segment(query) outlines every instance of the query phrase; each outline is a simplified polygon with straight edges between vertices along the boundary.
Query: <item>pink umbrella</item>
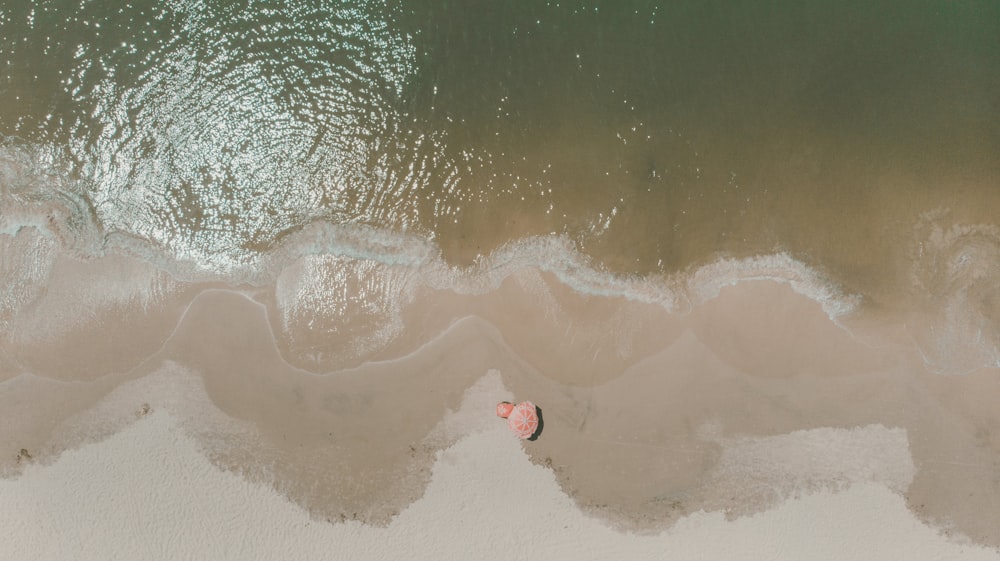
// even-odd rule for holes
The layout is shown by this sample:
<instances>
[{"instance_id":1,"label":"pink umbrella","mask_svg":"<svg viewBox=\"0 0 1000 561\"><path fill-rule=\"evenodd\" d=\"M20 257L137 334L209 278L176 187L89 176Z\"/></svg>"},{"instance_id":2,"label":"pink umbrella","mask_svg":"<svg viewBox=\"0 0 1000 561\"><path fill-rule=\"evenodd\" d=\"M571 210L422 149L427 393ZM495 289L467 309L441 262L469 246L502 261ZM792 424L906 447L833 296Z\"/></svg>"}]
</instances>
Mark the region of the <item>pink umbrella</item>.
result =
<instances>
[{"instance_id":1,"label":"pink umbrella","mask_svg":"<svg viewBox=\"0 0 1000 561\"><path fill-rule=\"evenodd\" d=\"M502 402L497 405L497 414L501 417L507 418L509 427L520 439L528 439L537 432L539 424L539 420L536 407L531 401L524 401L515 406L507 402Z\"/></svg>"}]
</instances>

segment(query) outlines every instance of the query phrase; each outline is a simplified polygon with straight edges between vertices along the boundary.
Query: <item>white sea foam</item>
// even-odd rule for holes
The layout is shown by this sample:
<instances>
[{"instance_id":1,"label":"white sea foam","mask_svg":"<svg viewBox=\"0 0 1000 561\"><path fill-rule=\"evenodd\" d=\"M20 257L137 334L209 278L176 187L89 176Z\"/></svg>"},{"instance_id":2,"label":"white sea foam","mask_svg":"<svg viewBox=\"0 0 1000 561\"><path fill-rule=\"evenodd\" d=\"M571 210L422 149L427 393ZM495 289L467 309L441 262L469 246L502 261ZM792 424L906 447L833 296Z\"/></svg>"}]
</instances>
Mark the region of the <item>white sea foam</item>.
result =
<instances>
[{"instance_id":1,"label":"white sea foam","mask_svg":"<svg viewBox=\"0 0 1000 561\"><path fill-rule=\"evenodd\" d=\"M74 324L65 317L75 310L88 317L101 307L136 301L155 301L169 289L159 285L166 281L189 282L219 281L274 286L285 330L325 316L327 323L342 320L341 333L369 326L372 332L355 336L348 353L356 356L376 349L401 331L400 310L420 286L466 294L481 294L497 289L505 279L528 270L552 273L560 282L583 294L602 297L616 297L659 306L670 312L683 312L718 295L720 288L747 280L767 279L788 284L798 292L819 302L833 319L855 308L858 298L843 295L834 284L803 263L782 253L741 259L723 259L673 275L623 275L601 270L565 236L555 235L532 237L509 242L465 268L448 265L436 245L423 237L360 225L337 225L315 222L283 238L274 248L238 264L219 269L216 263L187 260L173 251L124 232L109 232L87 259L121 255L147 262L167 275L145 270L141 275L129 274L112 283L107 279L89 283L85 291L54 300L47 308L56 311L57 323ZM14 279L13 286L48 284L46 266L50 267L59 251L69 251L63 244L49 248L45 256L21 254L14 244L5 245L5 262L19 264L11 269L28 279ZM21 291L5 295L8 318L38 294ZM78 308L87 303L86 314Z\"/></svg>"},{"instance_id":2,"label":"white sea foam","mask_svg":"<svg viewBox=\"0 0 1000 561\"><path fill-rule=\"evenodd\" d=\"M285 239L283 245L263 258L255 282L273 282L262 276L265 271L277 271L277 299L285 329L290 331L296 326L345 333L357 330L344 352L353 356L377 349L402 330L401 310L417 288L424 287L464 294L483 294L498 289L505 279L517 276L527 282L526 274L539 271L551 273L562 283L580 293L591 296L620 298L658 306L677 314L716 297L722 287L745 281L765 279L788 284L801 294L818 302L833 320L856 308L859 298L845 295L832 283L806 265L782 253L743 259L724 259L668 277L660 275L642 276L616 274L599 269L565 237L553 235L527 238L508 243L467 267L448 266L434 245L417 236L375 230L371 228L316 224ZM364 334L355 328L366 325L372 329ZM541 286L539 278L527 283ZM340 319L340 325L328 323Z\"/></svg>"},{"instance_id":3,"label":"white sea foam","mask_svg":"<svg viewBox=\"0 0 1000 561\"><path fill-rule=\"evenodd\" d=\"M926 215L917 229L918 242L912 265L912 281L924 310L931 318L927 328L914 330L913 335L920 346L926 363L931 370L944 374L963 374L985 367L1000 367L1000 228L992 225L946 224L946 215L938 212Z\"/></svg>"},{"instance_id":4,"label":"white sea foam","mask_svg":"<svg viewBox=\"0 0 1000 561\"><path fill-rule=\"evenodd\" d=\"M0 158L0 178L5 199L17 198L0 216L1 235L11 236L27 226L58 239L63 249L88 258L120 253L148 262L182 282L223 281L267 286L283 276L288 281L287 269L297 267L300 259L334 259L342 263L357 261L380 266L391 275L405 268L415 284L472 295L497 289L505 278L530 268L552 273L564 284L583 294L621 298L658 305L677 313L715 297L722 287L747 280L766 279L789 284L794 290L820 303L832 319L849 312L857 306L858 297L841 293L836 284L806 264L782 253L738 259L722 259L670 275L621 275L602 270L565 235L532 236L504 244L469 267L454 267L445 262L438 247L426 237L358 224L334 224L315 220L284 236L270 249L260 254L241 250L238 257L223 259L233 244L197 251L164 245L135 234L142 229L122 226L105 234L80 193L79 182L71 179L56 149L5 143ZM301 285L327 282L314 275L297 283ZM398 303L386 303L385 308L394 310Z\"/></svg>"},{"instance_id":5,"label":"white sea foam","mask_svg":"<svg viewBox=\"0 0 1000 561\"><path fill-rule=\"evenodd\" d=\"M506 243L467 267L448 265L437 246L425 236L360 225L314 221L286 235L261 254L241 250L240 259L208 259L139 237L126 229L104 233L85 203L79 202L79 185L71 181L52 150L6 143L2 155L5 207L2 217L3 275L11 280L2 298L0 314L7 321L46 292L23 287L48 285L49 270L61 251L87 259L123 254L146 262L180 283L211 281L277 286L276 294L286 330L324 315L343 320L342 333L369 324L373 332L354 338L353 355L376 349L401 331L400 311L419 286L465 294L481 294L497 289L505 279L526 271L545 271L581 294L621 298L655 305L680 314L717 296L723 287L746 281L764 279L787 284L797 292L819 303L832 320L857 309L861 297L846 293L814 267L781 252L744 258L723 258L668 275L626 275L605 271L566 236L556 235L530 237ZM996 326L976 305L990 279L960 266L963 258L986 264L996 253L996 232L978 232L978 238L994 244L975 244L976 251L961 251L953 269L972 286L945 282L949 304L936 333L921 343L931 363L970 362L974 365L997 364ZM70 295L49 306L63 317L75 310L89 316L98 308L136 300L155 301L163 283L130 278L130 287L102 280L76 296ZM961 232L936 234L926 243L940 253L973 236ZM964 341L961 353L947 353L955 341ZM934 293L940 286L925 281L924 288ZM363 293L344 292L350 286L364 288ZM115 292L107 297L96 293L106 289ZM84 300L93 304L80 309ZM18 234L32 230L39 234Z\"/></svg>"},{"instance_id":6,"label":"white sea foam","mask_svg":"<svg viewBox=\"0 0 1000 561\"><path fill-rule=\"evenodd\" d=\"M553 235L526 238L507 243L465 269L446 265L435 247L423 238L363 228L315 225L307 233L291 237L284 246L267 257L267 270L280 270L302 255L331 255L365 260L389 266L404 266L415 270L415 282L434 288L469 294L480 294L497 289L503 280L521 271L535 269L552 273L564 284L583 294L621 298L658 305L672 312L682 311L716 297L722 287L753 280L769 280L788 284L797 292L818 302L832 319L853 311L859 303L859 296L845 294L831 281L804 263L782 253L738 259L723 258L697 268L670 276L654 275L645 276L617 274L601 270L565 236Z\"/></svg>"},{"instance_id":7,"label":"white sea foam","mask_svg":"<svg viewBox=\"0 0 1000 561\"><path fill-rule=\"evenodd\" d=\"M85 253L95 251L100 238L100 228L93 213L82 182L73 177L65 154L55 146L26 144L15 140L0 138L0 235L15 236L24 229L34 229L41 234L57 239L66 250Z\"/></svg>"},{"instance_id":8,"label":"white sea foam","mask_svg":"<svg viewBox=\"0 0 1000 561\"><path fill-rule=\"evenodd\" d=\"M739 259L721 258L714 262L698 268L687 275L684 283L692 301L696 303L701 303L716 297L721 288L752 280L768 280L787 284L798 293L819 303L832 320L855 310L860 302L860 296L844 294L834 282L822 275L812 267L783 253L777 253Z\"/></svg>"}]
</instances>

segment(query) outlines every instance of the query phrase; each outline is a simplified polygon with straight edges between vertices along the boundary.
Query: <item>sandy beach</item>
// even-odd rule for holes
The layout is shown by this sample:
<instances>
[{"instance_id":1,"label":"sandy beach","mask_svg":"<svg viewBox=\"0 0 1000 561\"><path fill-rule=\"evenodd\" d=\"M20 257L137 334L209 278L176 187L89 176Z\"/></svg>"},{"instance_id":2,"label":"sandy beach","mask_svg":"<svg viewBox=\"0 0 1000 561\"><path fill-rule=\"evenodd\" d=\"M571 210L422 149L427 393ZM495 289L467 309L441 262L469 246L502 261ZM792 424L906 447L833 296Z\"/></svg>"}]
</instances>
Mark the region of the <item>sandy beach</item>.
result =
<instances>
[{"instance_id":1,"label":"sandy beach","mask_svg":"<svg viewBox=\"0 0 1000 561\"><path fill-rule=\"evenodd\" d=\"M749 280L726 286L679 313L621 297L581 295L548 273L526 270L507 276L496 289L470 293L420 287L390 319L381 311L359 321L400 323L398 334L361 359L335 351L352 345L352 331L312 345L308 354L274 291L191 285L173 290L144 308L113 307L99 323L102 337L149 354L92 354L93 327L82 323L37 345L8 340L6 355L17 360L2 373L1 484L6 558L267 558L312 559L336 549L338 558L603 558L621 551L623 558L760 559L1000 558L998 452L1000 377L991 368L956 377L930 373L907 329L885 321L832 320L823 304L776 280ZM503 399L531 399L541 407L544 425L538 441L519 442L493 414L493 404Z\"/></svg>"},{"instance_id":2,"label":"sandy beach","mask_svg":"<svg viewBox=\"0 0 1000 561\"><path fill-rule=\"evenodd\" d=\"M0 547L6 559L352 559L525 559L541 557L552 559L830 559L999 559L1000 552L948 536L918 520L884 477L893 469L883 464L863 473L850 470L851 459L843 459L838 490L819 489L787 498L769 510L729 519L720 511L694 511L667 529L639 534L615 530L603 520L585 515L560 487L551 468L532 463L530 449L511 437L504 427L483 414L497 397L513 398L496 370L481 377L466 391L458 410L448 412L435 427L433 434L457 439L453 445L435 452L425 492L384 525L369 525L356 520L330 521L318 518L269 486L212 465L202 444L188 432L170 403L160 405L109 438L67 452L49 466L29 466L18 479L0 482L5 533L10 537ZM820 439L846 446L840 452L865 452L906 468L906 434L875 426L849 430L828 430ZM777 458L809 447L810 435L801 433L776 437ZM328 467L327 477L349 475Z\"/></svg>"}]
</instances>

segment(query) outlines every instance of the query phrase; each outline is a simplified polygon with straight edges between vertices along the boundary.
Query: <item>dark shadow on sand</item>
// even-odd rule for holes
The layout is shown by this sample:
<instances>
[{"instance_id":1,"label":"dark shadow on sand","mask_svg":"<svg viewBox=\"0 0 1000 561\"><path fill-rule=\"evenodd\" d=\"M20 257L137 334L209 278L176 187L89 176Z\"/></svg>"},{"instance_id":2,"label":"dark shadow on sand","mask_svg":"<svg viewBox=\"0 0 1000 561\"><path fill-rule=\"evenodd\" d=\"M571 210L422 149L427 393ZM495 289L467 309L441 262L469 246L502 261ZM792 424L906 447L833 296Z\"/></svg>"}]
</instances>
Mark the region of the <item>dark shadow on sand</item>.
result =
<instances>
[{"instance_id":1,"label":"dark shadow on sand","mask_svg":"<svg viewBox=\"0 0 1000 561\"><path fill-rule=\"evenodd\" d=\"M542 413L542 409L537 406L535 407L538 420L538 426L535 432L528 438L525 440L533 441L537 440L543 429L544 423Z\"/></svg>"}]
</instances>

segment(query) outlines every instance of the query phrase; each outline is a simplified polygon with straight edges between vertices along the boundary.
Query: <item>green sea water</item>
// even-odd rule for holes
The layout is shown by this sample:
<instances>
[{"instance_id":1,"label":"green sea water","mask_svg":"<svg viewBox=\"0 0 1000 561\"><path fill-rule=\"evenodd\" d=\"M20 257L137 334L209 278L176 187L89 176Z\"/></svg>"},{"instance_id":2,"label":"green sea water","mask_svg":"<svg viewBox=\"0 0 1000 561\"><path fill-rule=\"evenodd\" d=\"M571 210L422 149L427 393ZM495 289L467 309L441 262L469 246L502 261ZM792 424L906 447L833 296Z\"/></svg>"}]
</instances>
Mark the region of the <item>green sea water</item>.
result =
<instances>
[{"instance_id":1,"label":"green sea water","mask_svg":"<svg viewBox=\"0 0 1000 561\"><path fill-rule=\"evenodd\" d=\"M9 230L39 200L73 207L63 215L84 248L120 234L207 270L224 272L248 265L309 223L367 227L428 240L453 264L466 265L518 240L549 236L564 238L599 269L627 275L671 275L721 258L783 253L820 271L848 291L891 306L899 294L926 293L947 260L970 255L990 279L998 275L1000 174L1000 4L991 1L905 2L430 1L202 0L115 3L81 0L24 0L0 5L0 131L5 137L5 213Z\"/></svg>"}]
</instances>

